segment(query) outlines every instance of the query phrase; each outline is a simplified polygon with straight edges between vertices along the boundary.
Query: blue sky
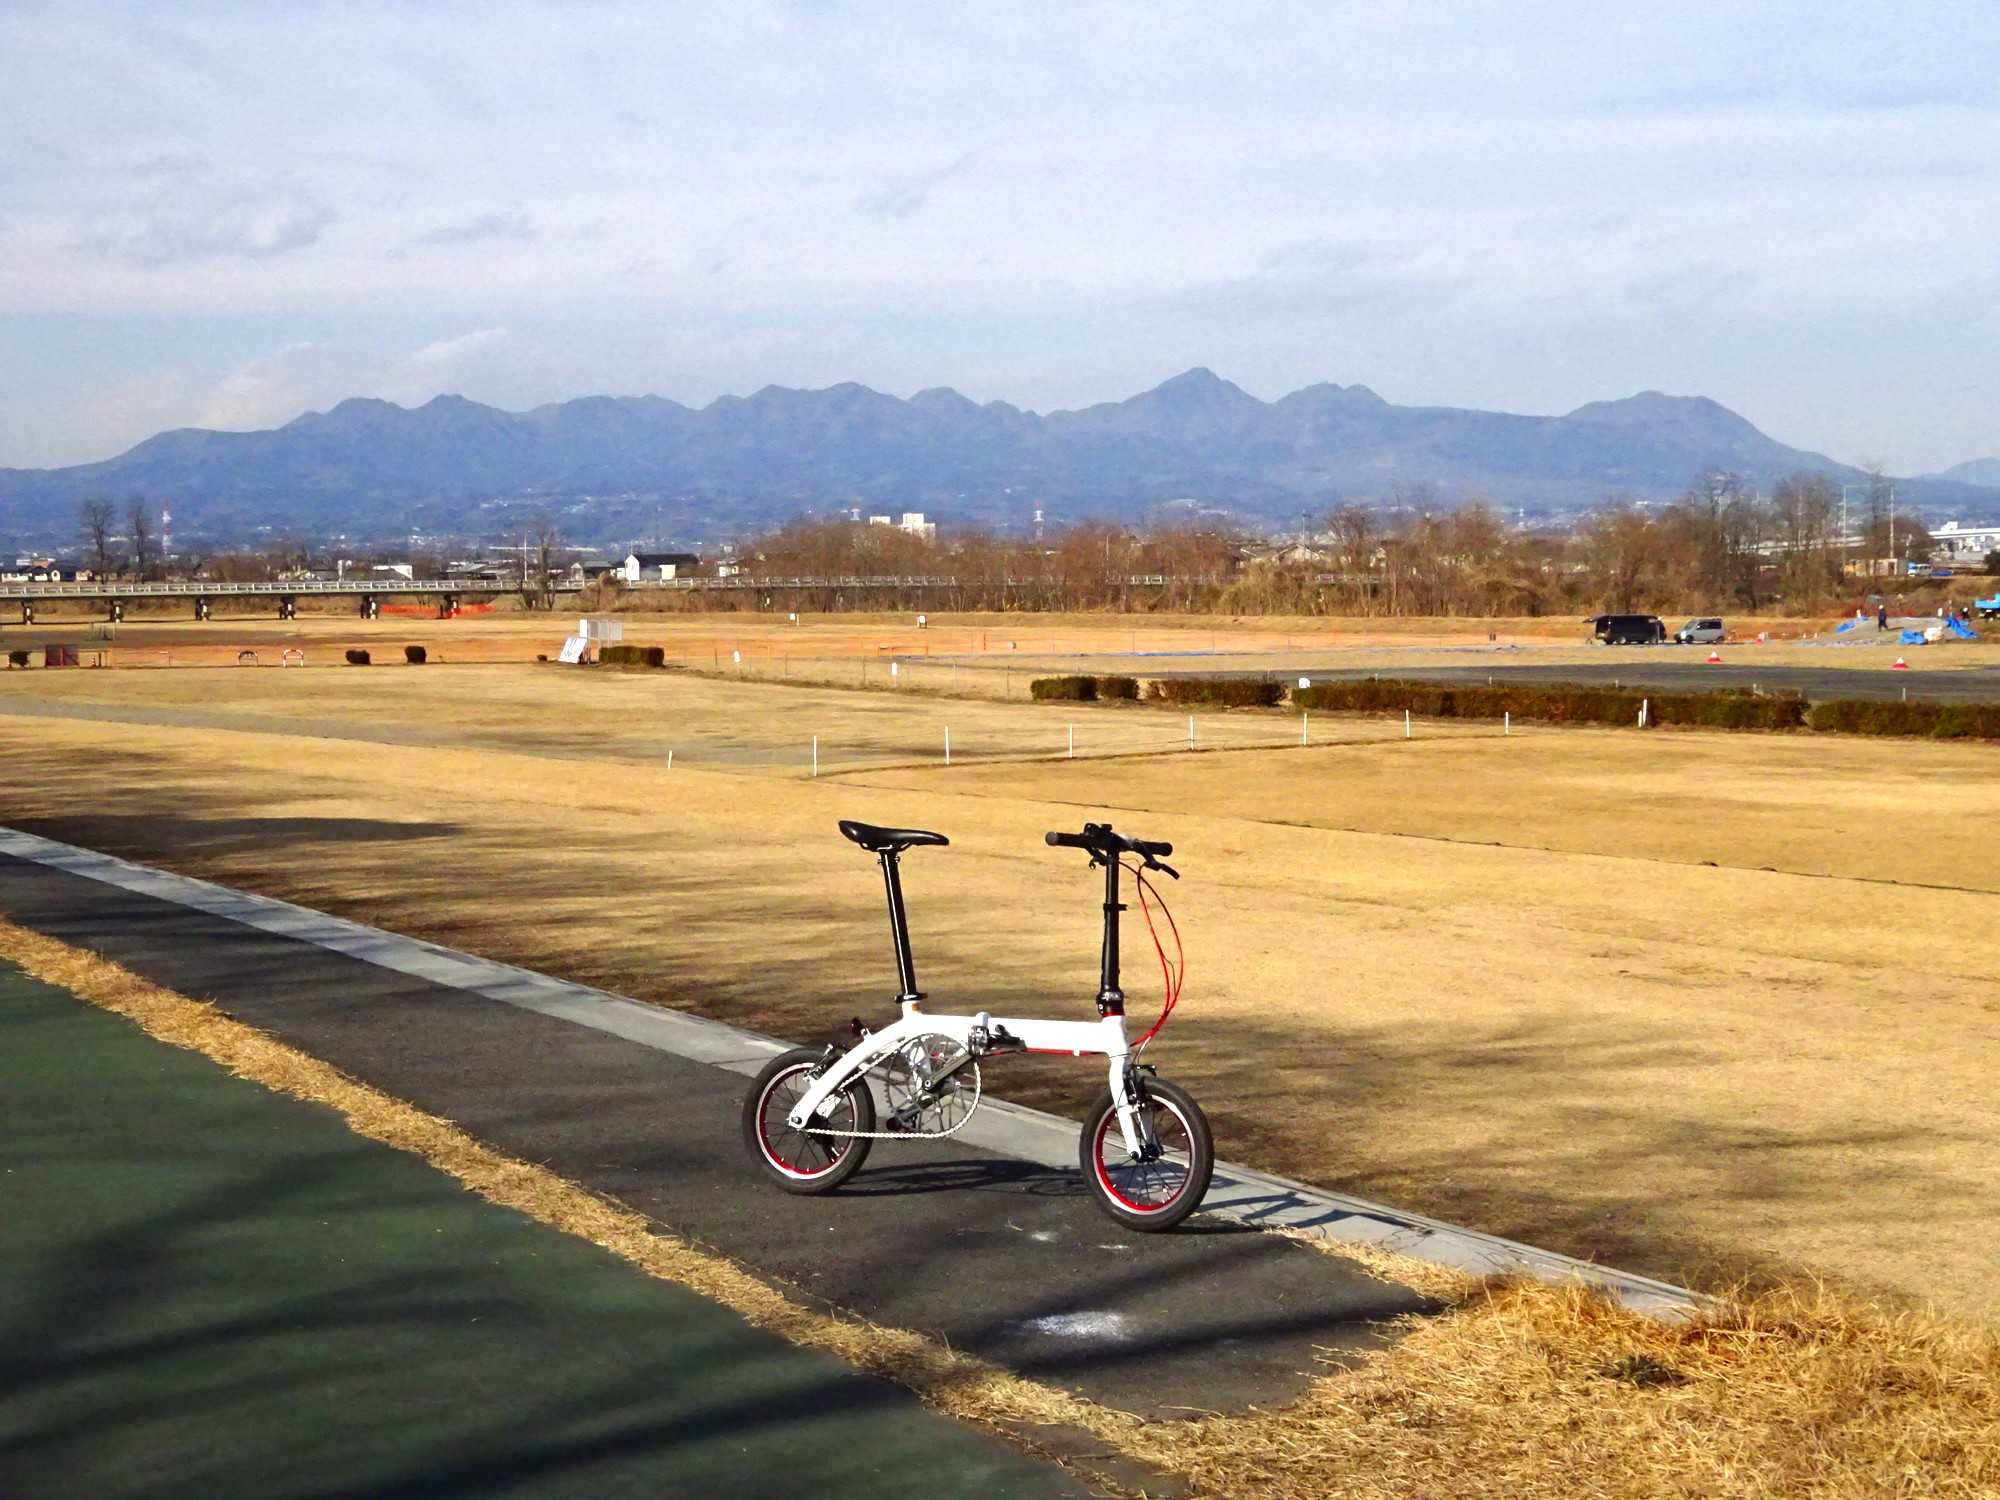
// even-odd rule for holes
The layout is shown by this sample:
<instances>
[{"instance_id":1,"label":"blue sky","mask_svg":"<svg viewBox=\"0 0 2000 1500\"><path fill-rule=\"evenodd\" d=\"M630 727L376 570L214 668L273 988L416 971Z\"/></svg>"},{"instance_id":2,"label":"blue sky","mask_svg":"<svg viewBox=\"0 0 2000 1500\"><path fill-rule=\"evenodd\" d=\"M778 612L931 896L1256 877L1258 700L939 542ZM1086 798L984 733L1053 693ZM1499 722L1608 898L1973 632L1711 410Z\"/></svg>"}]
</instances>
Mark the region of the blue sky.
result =
<instances>
[{"instance_id":1,"label":"blue sky","mask_svg":"<svg viewBox=\"0 0 2000 1500\"><path fill-rule=\"evenodd\" d=\"M902 395L937 383L1039 409L1122 397L1202 363L1267 399L1312 381L1365 382L1392 401L1551 412L1649 387L1718 398L1786 442L1913 473L2000 451L2000 4L1103 4L967 6L837 3L121 6L0 3L0 466L102 458L165 426L262 427L358 393L413 403L448 390L513 408L585 394L655 392L698 405L721 393L854 379Z\"/></svg>"}]
</instances>

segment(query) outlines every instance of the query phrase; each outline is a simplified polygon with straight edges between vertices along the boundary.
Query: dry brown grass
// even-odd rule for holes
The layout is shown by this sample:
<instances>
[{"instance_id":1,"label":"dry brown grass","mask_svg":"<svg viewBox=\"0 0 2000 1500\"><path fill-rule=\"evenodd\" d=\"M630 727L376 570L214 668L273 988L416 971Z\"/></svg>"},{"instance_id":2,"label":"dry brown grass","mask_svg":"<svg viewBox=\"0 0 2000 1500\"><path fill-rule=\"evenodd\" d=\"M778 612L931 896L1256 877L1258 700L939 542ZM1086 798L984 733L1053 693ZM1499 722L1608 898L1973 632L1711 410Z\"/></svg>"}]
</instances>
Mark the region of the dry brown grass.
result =
<instances>
[{"instance_id":1,"label":"dry brown grass","mask_svg":"<svg viewBox=\"0 0 2000 1500\"><path fill-rule=\"evenodd\" d=\"M1820 1290L1737 1299L1689 1323L1663 1323L1619 1309L1581 1288L1473 1282L1416 1266L1414 1276L1457 1301L1446 1313L1408 1321L1400 1341L1362 1367L1317 1377L1302 1400L1280 1411L1149 1422L1022 1379L914 1334L806 1308L732 1262L675 1237L648 1219L539 1168L488 1149L447 1122L386 1096L204 1004L163 989L95 956L0 921L0 956L264 1087L336 1109L356 1133L419 1156L485 1198L606 1248L650 1275L692 1288L778 1335L904 1385L936 1409L1017 1437L1045 1425L1081 1430L1124 1457L1177 1478L1197 1495L1417 1500L1444 1494L1563 1500L1645 1496L1988 1497L2000 1487L2000 1339L1985 1331L1845 1304ZM1381 1276L1410 1276L1412 1265L1391 1255L1334 1247Z\"/></svg>"},{"instance_id":2,"label":"dry brown grass","mask_svg":"<svg viewBox=\"0 0 2000 1500\"><path fill-rule=\"evenodd\" d=\"M1859 1291L2000 1311L1990 1227L2000 1215L2000 1116L1989 1084L2000 1058L1984 945L2000 896L1852 878L1991 879L1984 839L1996 796L1986 747L1787 743L1733 736L1556 732L1511 738L1378 738L1322 749L797 781L592 760L607 742L737 714L799 735L824 707L929 739L931 703L685 682L634 684L644 703L600 701L587 681L487 712L438 674L443 739L399 746L318 739L309 714L278 734L0 717L5 821L765 1031L806 1041L884 1003L886 943L869 865L832 832L836 817L942 827L954 847L913 856L907 873L922 981L943 1000L1023 1014L1069 1014L1094 991L1095 918L1081 873L1041 846L1041 831L1100 814L1182 845L1189 880L1172 895L1192 944L1190 990L1158 1061L1206 1102L1230 1158L1687 1284L1815 1271ZM1063 1113L1081 1109L1088 1083L1060 1063L1014 1060L991 1081L1012 1097ZM270 674L209 674L209 714L253 711L271 727ZM535 753L457 747L449 734L502 734L513 717ZM550 677L521 667L464 675L491 690ZM409 711L355 691L359 711L407 724ZM161 678L100 673L111 687Z\"/></svg>"}]
</instances>

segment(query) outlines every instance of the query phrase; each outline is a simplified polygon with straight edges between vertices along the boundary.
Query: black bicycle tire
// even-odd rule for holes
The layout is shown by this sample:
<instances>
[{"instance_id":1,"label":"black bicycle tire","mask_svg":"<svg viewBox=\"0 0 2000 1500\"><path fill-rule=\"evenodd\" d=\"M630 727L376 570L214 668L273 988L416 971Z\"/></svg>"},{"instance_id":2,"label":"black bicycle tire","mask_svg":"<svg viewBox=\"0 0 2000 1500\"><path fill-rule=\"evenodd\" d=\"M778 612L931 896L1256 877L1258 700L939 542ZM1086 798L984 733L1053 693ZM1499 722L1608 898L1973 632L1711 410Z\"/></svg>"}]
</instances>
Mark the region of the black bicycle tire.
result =
<instances>
[{"instance_id":1,"label":"black bicycle tire","mask_svg":"<svg viewBox=\"0 0 2000 1500\"><path fill-rule=\"evenodd\" d=\"M1079 1162L1086 1185L1100 1209L1117 1223L1140 1233L1155 1233L1172 1229L1198 1210L1212 1179L1214 1156L1212 1132L1204 1113L1186 1089L1161 1079L1147 1078L1143 1088L1171 1106L1187 1127L1190 1157L1188 1179L1178 1196L1158 1210L1138 1210L1120 1201L1100 1171L1099 1143L1102 1132L1117 1129L1115 1101L1108 1088L1084 1123L1079 1137Z\"/></svg>"},{"instance_id":2,"label":"black bicycle tire","mask_svg":"<svg viewBox=\"0 0 2000 1500\"><path fill-rule=\"evenodd\" d=\"M865 1161L874 1141L864 1134L850 1140L846 1150L826 1171L808 1176L794 1175L779 1168L770 1153L762 1131L762 1107L770 1089L782 1076L807 1070L821 1061L823 1054L819 1049L800 1048L775 1056L757 1076L746 1095L742 1113L743 1142L764 1177L785 1192L813 1197L835 1190L849 1180ZM864 1078L855 1078L843 1090L854 1113L854 1130L867 1133L877 1128L873 1097Z\"/></svg>"}]
</instances>

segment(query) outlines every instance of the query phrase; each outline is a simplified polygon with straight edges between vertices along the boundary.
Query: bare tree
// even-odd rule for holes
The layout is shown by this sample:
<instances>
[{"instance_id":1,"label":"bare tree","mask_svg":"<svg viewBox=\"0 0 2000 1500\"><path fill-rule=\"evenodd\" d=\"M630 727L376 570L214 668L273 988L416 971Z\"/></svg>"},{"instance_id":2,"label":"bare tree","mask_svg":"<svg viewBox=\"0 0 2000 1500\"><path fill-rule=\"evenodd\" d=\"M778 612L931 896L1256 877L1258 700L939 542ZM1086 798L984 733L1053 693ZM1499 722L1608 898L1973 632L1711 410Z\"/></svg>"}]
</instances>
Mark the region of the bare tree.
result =
<instances>
[{"instance_id":1,"label":"bare tree","mask_svg":"<svg viewBox=\"0 0 2000 1500\"><path fill-rule=\"evenodd\" d=\"M80 507L80 528L84 539L91 552L95 572L101 579L112 571L111 550L115 512L110 500L99 497L84 499Z\"/></svg>"},{"instance_id":2,"label":"bare tree","mask_svg":"<svg viewBox=\"0 0 2000 1500\"><path fill-rule=\"evenodd\" d=\"M152 538L152 530L146 504L142 499L134 498L130 503L128 515L128 527L133 550L136 576L143 581L147 575Z\"/></svg>"},{"instance_id":3,"label":"bare tree","mask_svg":"<svg viewBox=\"0 0 2000 1500\"><path fill-rule=\"evenodd\" d=\"M562 548L560 532L553 524L543 521L533 534L523 531L517 534L514 568L518 593L527 609L554 608L554 575Z\"/></svg>"}]
</instances>

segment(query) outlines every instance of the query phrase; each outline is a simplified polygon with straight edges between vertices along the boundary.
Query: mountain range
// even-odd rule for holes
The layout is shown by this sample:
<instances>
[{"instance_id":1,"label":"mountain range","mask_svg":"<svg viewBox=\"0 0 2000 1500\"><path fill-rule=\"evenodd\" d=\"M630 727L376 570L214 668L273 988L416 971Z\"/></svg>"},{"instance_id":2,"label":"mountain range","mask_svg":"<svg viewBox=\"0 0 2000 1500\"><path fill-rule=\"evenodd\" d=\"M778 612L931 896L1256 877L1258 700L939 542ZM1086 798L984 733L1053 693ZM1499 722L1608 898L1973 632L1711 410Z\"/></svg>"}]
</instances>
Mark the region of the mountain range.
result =
<instances>
[{"instance_id":1,"label":"mountain range","mask_svg":"<svg viewBox=\"0 0 2000 1500\"><path fill-rule=\"evenodd\" d=\"M546 515L574 540L716 536L770 524L803 512L926 510L935 520L1021 525L1039 504L1053 523L1089 515L1134 519L1170 501L1226 512L1253 524L1286 526L1342 500L1450 502L1473 495L1549 514L1583 510L1613 495L1668 498L1707 470L1729 469L1762 486L1801 469L1853 483L1860 471L1774 440L1716 401L1649 391L1551 417L1389 403L1363 385L1315 384L1268 403L1201 367L1123 401L1042 414L936 387L904 400L849 383L815 391L775 387L693 408L656 396L582 398L513 413L447 394L414 408L356 398L265 432L165 431L104 462L47 470L0 469L0 535L73 534L76 501L91 495L171 501L177 533L234 541L268 533L390 538L420 531L489 537ZM1912 507L2000 515L2000 464L1984 461L1898 484Z\"/></svg>"}]
</instances>

